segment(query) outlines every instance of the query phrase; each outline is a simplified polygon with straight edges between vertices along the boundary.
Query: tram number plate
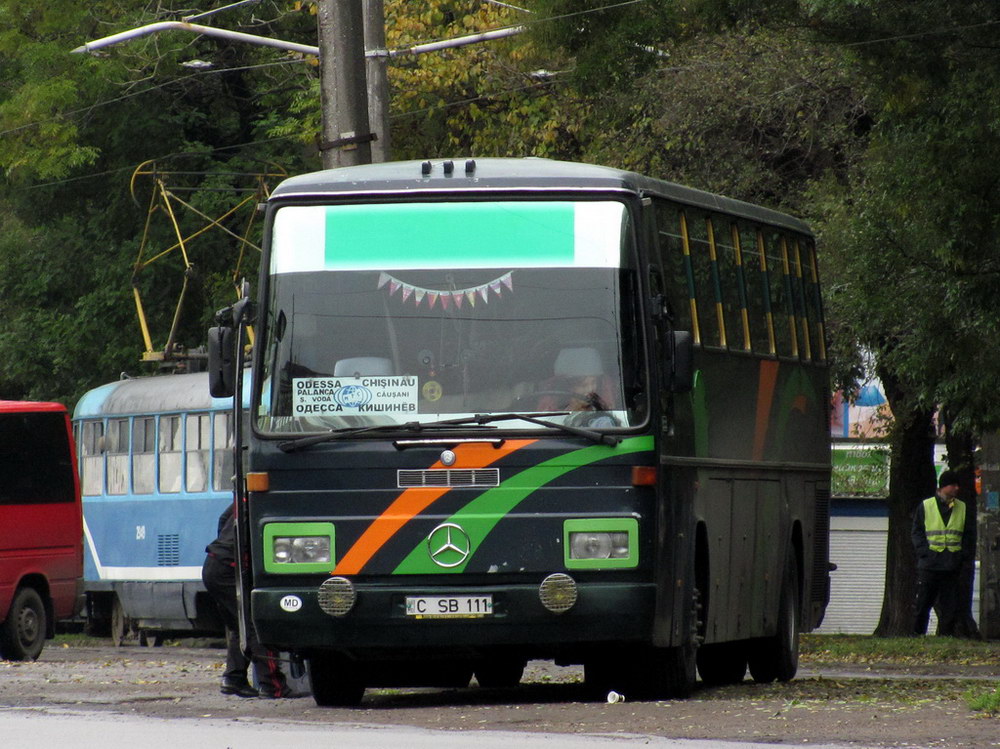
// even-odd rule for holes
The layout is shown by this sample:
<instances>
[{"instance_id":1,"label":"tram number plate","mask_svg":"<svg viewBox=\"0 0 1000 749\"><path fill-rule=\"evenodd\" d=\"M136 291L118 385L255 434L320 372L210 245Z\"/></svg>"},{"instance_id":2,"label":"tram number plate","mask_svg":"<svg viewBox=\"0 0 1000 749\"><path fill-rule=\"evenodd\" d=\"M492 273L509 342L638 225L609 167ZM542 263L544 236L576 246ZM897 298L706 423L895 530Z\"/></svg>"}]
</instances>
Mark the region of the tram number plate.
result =
<instances>
[{"instance_id":1,"label":"tram number plate","mask_svg":"<svg viewBox=\"0 0 1000 749\"><path fill-rule=\"evenodd\" d=\"M493 612L493 604L492 595L461 595L457 596L428 596L418 597L410 596L406 597L406 614L415 618L477 618L491 616Z\"/></svg>"}]
</instances>

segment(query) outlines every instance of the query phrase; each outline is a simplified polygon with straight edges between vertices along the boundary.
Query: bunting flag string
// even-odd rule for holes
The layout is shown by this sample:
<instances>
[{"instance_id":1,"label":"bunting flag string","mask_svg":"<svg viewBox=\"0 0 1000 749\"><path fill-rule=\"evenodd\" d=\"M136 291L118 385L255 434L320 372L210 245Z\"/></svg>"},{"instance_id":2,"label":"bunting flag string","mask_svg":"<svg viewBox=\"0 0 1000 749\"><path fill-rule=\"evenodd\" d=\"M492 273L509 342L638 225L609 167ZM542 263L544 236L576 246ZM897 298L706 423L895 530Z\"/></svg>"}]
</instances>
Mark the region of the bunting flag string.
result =
<instances>
[{"instance_id":1,"label":"bunting flag string","mask_svg":"<svg viewBox=\"0 0 1000 749\"><path fill-rule=\"evenodd\" d=\"M485 304L489 304L491 292L499 299L504 289L513 293L512 270L491 281L473 287L444 291L428 289L404 282L384 272L380 272L377 289L387 288L390 297L401 291L401 299L404 303L412 299L415 306L419 307L425 298L428 303L428 309L433 309L439 301L444 309L449 309L453 304L457 310L467 303L474 308L478 300Z\"/></svg>"}]
</instances>

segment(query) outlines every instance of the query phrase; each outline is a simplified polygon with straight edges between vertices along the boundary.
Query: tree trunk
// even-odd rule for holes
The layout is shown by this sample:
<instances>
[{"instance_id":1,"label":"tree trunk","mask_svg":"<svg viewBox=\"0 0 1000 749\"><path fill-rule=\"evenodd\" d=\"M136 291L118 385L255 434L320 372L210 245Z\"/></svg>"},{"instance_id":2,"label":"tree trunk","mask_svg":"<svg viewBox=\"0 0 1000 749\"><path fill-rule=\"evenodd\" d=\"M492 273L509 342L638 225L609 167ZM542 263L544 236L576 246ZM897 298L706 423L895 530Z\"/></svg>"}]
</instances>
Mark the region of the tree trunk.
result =
<instances>
[{"instance_id":1,"label":"tree trunk","mask_svg":"<svg viewBox=\"0 0 1000 749\"><path fill-rule=\"evenodd\" d=\"M891 449L887 551L884 598L879 622L873 634L880 637L907 636L913 633L915 587L915 560L911 537L913 513L917 505L935 492L933 411L918 407L910 401L899 380L885 372L879 371L880 376L895 422L891 435Z\"/></svg>"},{"instance_id":2,"label":"tree trunk","mask_svg":"<svg viewBox=\"0 0 1000 749\"><path fill-rule=\"evenodd\" d=\"M954 430L950 419L945 416L946 434L946 449L949 468L959 473L960 485L959 498L966 503L966 512L972 514L972 527L977 528L978 496L976 490L975 463L974 452L977 440L971 433ZM975 575L975 565L973 561L964 567L961 572L955 636L973 639L980 639L980 633L972 612L973 590Z\"/></svg>"}]
</instances>

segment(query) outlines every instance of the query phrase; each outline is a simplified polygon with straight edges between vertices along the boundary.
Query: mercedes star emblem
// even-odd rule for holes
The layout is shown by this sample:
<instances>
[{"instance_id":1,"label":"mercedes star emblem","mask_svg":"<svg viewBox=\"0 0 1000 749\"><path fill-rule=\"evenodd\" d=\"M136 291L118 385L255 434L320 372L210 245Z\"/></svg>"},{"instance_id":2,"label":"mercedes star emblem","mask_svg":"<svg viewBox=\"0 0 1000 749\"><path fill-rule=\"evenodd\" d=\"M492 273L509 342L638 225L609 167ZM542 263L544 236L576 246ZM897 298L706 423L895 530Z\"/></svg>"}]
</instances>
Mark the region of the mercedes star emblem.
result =
<instances>
[{"instance_id":1,"label":"mercedes star emblem","mask_svg":"<svg viewBox=\"0 0 1000 749\"><path fill-rule=\"evenodd\" d=\"M439 566L445 568L454 568L464 563L468 558L471 552L471 539L465 530L457 524L451 523L443 523L434 528L428 536L427 541L430 558Z\"/></svg>"}]
</instances>

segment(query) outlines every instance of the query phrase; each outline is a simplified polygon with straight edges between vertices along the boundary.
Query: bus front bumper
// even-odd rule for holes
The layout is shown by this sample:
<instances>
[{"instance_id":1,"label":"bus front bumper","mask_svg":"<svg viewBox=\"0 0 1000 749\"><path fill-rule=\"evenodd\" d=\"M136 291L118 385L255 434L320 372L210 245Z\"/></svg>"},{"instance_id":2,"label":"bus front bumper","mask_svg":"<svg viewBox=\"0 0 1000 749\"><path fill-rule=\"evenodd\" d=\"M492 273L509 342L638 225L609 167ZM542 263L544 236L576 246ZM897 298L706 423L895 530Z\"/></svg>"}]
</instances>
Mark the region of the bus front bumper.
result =
<instances>
[{"instance_id":1,"label":"bus front bumper","mask_svg":"<svg viewBox=\"0 0 1000 749\"><path fill-rule=\"evenodd\" d=\"M653 583L622 582L593 582L576 584L576 598L568 610L557 614L543 606L539 584L478 585L462 586L419 585L397 586L357 585L354 603L346 613L332 616L321 608L319 590L299 587L254 589L251 598L252 614L259 640L271 647L294 652L314 650L358 651L368 649L390 650L416 648L463 649L499 646L532 649L542 654L568 647L609 642L648 642L651 636L656 587ZM488 600L488 608L468 608L467 601L476 604ZM454 610L452 600L466 604L466 610ZM434 607L446 611L440 615Z\"/></svg>"}]
</instances>

